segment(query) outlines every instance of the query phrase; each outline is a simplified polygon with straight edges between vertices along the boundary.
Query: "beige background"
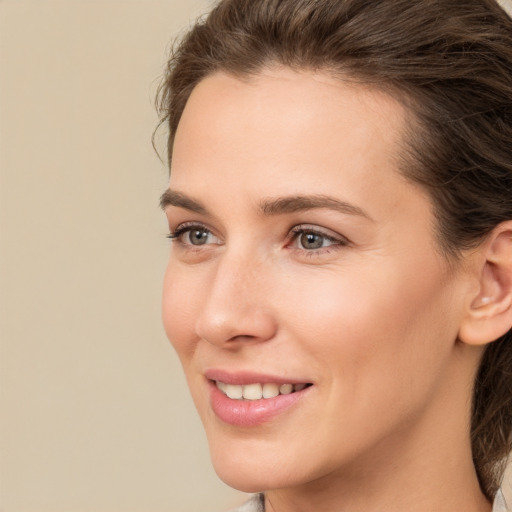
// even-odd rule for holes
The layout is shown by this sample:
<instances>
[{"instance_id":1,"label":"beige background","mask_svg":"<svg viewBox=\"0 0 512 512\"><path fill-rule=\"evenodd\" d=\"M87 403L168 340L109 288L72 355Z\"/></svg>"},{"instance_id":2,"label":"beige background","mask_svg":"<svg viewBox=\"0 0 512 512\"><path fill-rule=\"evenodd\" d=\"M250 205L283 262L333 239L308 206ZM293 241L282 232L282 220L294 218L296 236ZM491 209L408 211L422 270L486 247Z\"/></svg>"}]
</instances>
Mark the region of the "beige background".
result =
<instances>
[{"instance_id":1,"label":"beige background","mask_svg":"<svg viewBox=\"0 0 512 512\"><path fill-rule=\"evenodd\" d=\"M1 511L8 512L134 511L139 512L216 512L238 503L245 498L222 484L211 469L206 443L182 377L180 367L164 335L160 319L160 287L168 250L165 221L156 203L167 182L167 172L154 153L150 141L156 118L152 101L171 37L207 6L207 1L140 1L14 0L0 2L0 319L1 338L0 379L1 433L0 441Z\"/></svg>"},{"instance_id":2,"label":"beige background","mask_svg":"<svg viewBox=\"0 0 512 512\"><path fill-rule=\"evenodd\" d=\"M0 0L0 479L0 510L4 512L213 512L229 508L245 498L218 481L210 467L206 444L176 358L164 336L160 320L160 287L167 254L166 225L156 203L167 182L167 172L153 152L149 139L156 122L152 101L170 38L208 7L208 0L59 0Z\"/></svg>"}]
</instances>

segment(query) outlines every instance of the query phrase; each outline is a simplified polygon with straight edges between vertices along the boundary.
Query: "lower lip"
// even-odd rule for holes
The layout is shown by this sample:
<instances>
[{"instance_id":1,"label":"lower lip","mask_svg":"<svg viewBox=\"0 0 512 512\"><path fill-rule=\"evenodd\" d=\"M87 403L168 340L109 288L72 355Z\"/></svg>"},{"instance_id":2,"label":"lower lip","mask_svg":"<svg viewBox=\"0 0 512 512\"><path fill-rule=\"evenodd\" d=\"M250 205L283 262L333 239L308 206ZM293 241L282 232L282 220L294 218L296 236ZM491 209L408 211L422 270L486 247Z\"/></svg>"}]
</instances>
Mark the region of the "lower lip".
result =
<instances>
[{"instance_id":1,"label":"lower lip","mask_svg":"<svg viewBox=\"0 0 512 512\"><path fill-rule=\"evenodd\" d=\"M222 421L228 424L240 427L253 427L268 422L289 409L303 399L312 386L306 388L286 395L278 395L277 397L257 400L238 400L228 398L224 393L219 390L214 382L210 381L210 396L212 408L217 417Z\"/></svg>"}]
</instances>

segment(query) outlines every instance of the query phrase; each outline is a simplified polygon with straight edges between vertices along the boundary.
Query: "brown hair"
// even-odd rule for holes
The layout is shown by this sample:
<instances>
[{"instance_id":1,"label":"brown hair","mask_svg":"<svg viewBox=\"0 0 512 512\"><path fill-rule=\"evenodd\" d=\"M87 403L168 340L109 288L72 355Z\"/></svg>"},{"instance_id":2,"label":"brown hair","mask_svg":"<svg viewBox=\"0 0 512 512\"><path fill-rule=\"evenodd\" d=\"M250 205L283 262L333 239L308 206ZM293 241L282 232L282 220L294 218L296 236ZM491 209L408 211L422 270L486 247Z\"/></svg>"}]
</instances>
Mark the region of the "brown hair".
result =
<instances>
[{"instance_id":1,"label":"brown hair","mask_svg":"<svg viewBox=\"0 0 512 512\"><path fill-rule=\"evenodd\" d=\"M429 191L435 208L440 246L449 258L457 259L462 250L477 245L499 223L512 218L512 21L494 0L331 0L222 0L205 19L198 21L175 49L159 92L157 104L162 119L169 127L168 154L170 164L175 133L189 95L198 82L217 70L240 76L256 73L264 67L277 63L297 69L312 69L352 78L387 91L406 105L413 114L402 164L404 174ZM511 449L512 413L512 330L486 348L475 383L471 428L473 457L482 490L490 500L500 485L506 459Z\"/></svg>"}]
</instances>

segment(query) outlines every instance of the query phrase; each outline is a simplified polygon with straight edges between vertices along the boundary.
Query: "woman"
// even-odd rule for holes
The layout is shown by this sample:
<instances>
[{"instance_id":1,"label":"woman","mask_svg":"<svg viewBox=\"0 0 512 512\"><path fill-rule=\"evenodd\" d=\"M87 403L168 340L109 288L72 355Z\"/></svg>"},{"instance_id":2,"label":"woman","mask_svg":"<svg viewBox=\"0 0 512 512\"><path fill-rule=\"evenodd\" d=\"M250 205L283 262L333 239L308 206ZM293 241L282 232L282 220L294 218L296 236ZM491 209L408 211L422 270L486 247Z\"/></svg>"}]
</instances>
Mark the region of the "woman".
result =
<instances>
[{"instance_id":1,"label":"woman","mask_svg":"<svg viewBox=\"0 0 512 512\"><path fill-rule=\"evenodd\" d=\"M511 444L512 400L512 22L493 0L224 0L182 40L171 59L159 98L160 111L169 128L170 186L160 200L169 220L172 249L164 286L163 307L165 329L181 360L197 408L205 427L216 472L231 487L258 494L243 510L274 512L325 511L486 511L507 509L498 490Z\"/></svg>"}]
</instances>

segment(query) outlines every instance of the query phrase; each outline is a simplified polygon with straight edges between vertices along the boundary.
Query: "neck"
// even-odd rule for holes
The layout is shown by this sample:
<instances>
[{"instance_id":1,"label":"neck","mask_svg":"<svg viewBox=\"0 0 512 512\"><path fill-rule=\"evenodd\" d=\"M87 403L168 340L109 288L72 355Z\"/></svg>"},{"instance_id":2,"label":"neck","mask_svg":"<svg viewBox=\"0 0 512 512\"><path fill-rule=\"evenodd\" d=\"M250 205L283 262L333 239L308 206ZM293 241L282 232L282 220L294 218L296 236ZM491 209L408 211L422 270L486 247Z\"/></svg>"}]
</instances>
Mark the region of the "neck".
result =
<instances>
[{"instance_id":1,"label":"neck","mask_svg":"<svg viewBox=\"0 0 512 512\"><path fill-rule=\"evenodd\" d=\"M387 438L342 468L317 480L298 487L272 490L265 494L265 512L361 512L452 512L459 509L468 512L491 512L491 505L481 491L472 460L470 438L470 418L471 390L461 385L467 379L461 379L460 368L455 367L452 372L448 372L450 382L440 383L439 389L447 390L437 396L415 421L393 434L393 438Z\"/></svg>"},{"instance_id":2,"label":"neck","mask_svg":"<svg viewBox=\"0 0 512 512\"><path fill-rule=\"evenodd\" d=\"M380 460L371 460L372 468L366 471L361 468L344 473L337 472L301 488L273 490L265 494L266 512L345 512L452 512L457 509L467 512L491 512L491 505L481 492L471 461L458 460L446 455L438 459L439 463L434 463L429 454L417 461L412 461L402 453L390 457L387 463Z\"/></svg>"}]
</instances>

